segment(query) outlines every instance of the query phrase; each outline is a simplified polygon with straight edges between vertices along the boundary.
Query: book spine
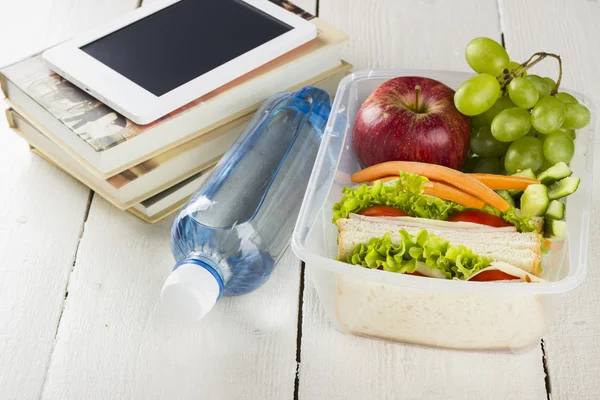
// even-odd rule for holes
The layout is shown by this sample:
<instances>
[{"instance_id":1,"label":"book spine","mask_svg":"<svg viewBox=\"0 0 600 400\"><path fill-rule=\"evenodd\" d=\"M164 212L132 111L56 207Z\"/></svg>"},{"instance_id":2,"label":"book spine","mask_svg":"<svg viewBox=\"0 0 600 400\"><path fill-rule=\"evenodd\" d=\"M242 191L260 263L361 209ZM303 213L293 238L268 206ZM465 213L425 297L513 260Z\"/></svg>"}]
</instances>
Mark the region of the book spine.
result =
<instances>
[{"instance_id":1,"label":"book spine","mask_svg":"<svg viewBox=\"0 0 600 400\"><path fill-rule=\"evenodd\" d=\"M288 0L268 0L271 2L283 8L288 11L289 11L308 21L316 17Z\"/></svg>"},{"instance_id":2,"label":"book spine","mask_svg":"<svg viewBox=\"0 0 600 400\"><path fill-rule=\"evenodd\" d=\"M7 80L5 76L0 71L0 89L4 95L5 98L8 98L8 89Z\"/></svg>"},{"instance_id":3,"label":"book spine","mask_svg":"<svg viewBox=\"0 0 600 400\"><path fill-rule=\"evenodd\" d=\"M11 129L16 130L16 124L14 118L13 119L12 109L8 108L5 111L5 116L9 126Z\"/></svg>"}]
</instances>

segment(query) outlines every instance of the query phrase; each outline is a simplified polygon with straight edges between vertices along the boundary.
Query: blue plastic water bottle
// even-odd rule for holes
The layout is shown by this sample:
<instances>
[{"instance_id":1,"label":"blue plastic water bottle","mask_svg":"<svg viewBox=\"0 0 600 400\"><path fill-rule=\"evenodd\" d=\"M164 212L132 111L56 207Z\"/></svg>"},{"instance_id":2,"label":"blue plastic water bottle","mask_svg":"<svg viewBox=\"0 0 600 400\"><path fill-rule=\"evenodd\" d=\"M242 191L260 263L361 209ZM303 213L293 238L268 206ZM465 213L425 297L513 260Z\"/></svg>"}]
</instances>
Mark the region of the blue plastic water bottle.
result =
<instances>
[{"instance_id":1,"label":"blue plastic water bottle","mask_svg":"<svg viewBox=\"0 0 600 400\"><path fill-rule=\"evenodd\" d=\"M296 92L275 95L261 107L240 137L223 157L202 186L179 213L174 222L171 233L171 248L177 262L163 287L161 296L163 304L170 312L186 318L202 318L222 296L242 295L257 289L266 281L289 241L320 144L322 133L331 109L331 100L328 93L315 87L307 87Z\"/></svg>"}]
</instances>

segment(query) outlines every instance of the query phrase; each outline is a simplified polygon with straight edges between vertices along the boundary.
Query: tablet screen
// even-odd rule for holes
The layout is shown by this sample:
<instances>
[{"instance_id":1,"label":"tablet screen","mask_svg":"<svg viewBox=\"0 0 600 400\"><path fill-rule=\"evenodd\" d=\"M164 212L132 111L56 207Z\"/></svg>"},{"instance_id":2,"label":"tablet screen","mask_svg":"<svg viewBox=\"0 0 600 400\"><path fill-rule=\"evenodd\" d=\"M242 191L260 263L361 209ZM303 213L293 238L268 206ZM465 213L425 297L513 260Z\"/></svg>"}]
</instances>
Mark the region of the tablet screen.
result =
<instances>
[{"instance_id":1,"label":"tablet screen","mask_svg":"<svg viewBox=\"0 0 600 400\"><path fill-rule=\"evenodd\" d=\"M83 46L81 50L153 94L160 96L281 35L294 28L240 0L183 0L110 34Z\"/></svg>"}]
</instances>

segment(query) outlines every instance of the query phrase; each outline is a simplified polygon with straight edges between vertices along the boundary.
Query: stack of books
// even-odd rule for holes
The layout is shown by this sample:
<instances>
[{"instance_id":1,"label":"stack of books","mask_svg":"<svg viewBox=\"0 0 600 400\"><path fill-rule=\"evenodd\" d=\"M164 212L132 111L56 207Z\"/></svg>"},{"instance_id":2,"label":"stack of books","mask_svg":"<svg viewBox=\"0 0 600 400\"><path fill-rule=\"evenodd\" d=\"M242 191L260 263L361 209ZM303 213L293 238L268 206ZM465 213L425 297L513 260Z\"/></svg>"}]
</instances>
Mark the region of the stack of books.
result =
<instances>
[{"instance_id":1,"label":"stack of books","mask_svg":"<svg viewBox=\"0 0 600 400\"><path fill-rule=\"evenodd\" d=\"M315 24L319 33L316 39L200 98L148 125L137 125L78 88L46 67L39 54L0 69L0 82L9 107L5 114L13 130L28 142L32 151L70 174L121 210L126 210L148 222L155 222L178 210L199 187L209 171L243 131L246 125L263 102L277 92L295 90L308 85L319 86L333 95L341 79L350 72L351 66L340 58L341 47L347 40L347 35L285 0L271 0Z\"/></svg>"}]
</instances>

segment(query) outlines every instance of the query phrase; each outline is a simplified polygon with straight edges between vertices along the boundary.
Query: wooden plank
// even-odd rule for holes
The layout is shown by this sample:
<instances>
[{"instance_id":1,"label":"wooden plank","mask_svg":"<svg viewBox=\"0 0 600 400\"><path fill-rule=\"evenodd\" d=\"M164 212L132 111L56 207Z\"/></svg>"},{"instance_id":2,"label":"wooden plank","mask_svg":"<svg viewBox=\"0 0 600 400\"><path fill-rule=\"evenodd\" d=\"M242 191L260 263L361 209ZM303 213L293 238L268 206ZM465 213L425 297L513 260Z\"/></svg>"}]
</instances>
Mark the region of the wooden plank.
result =
<instances>
[{"instance_id":1,"label":"wooden plank","mask_svg":"<svg viewBox=\"0 0 600 400\"><path fill-rule=\"evenodd\" d=\"M303 315L299 398L354 399L366 398L401 399L502 399L510 398L529 399L546 399L541 348L537 347L525 354L476 353L423 348L351 336L334 330L321 306L312 283L308 278L303 298ZM464 55L464 46L475 36L485 35L500 40L497 9L494 1L431 2L393 1L368 2L336 0L320 0L320 17L350 34L351 40L344 56L359 69L369 67L468 70Z\"/></svg>"},{"instance_id":2,"label":"wooden plank","mask_svg":"<svg viewBox=\"0 0 600 400\"><path fill-rule=\"evenodd\" d=\"M169 248L169 233L172 217L152 226L116 209L97 197L93 201L84 236L79 247L77 263L69 284L69 294L59 331L43 398L64 400L85 398L104 399L160 398L253 399L291 399L294 390L299 274L298 264L292 252L288 250L265 286L241 298L223 298L200 324L170 321L159 313L158 303L161 286L174 265Z\"/></svg>"},{"instance_id":3,"label":"wooden plank","mask_svg":"<svg viewBox=\"0 0 600 400\"><path fill-rule=\"evenodd\" d=\"M350 35L349 44L343 53L343 58L354 65L355 69L372 68L407 68L470 71L464 57L464 47L474 36L486 36L500 39L497 8L493 0L479 1L474 0L455 2L446 2L398 0L385 0L373 2L366 2L358 0L320 0L320 17Z\"/></svg>"},{"instance_id":4,"label":"wooden plank","mask_svg":"<svg viewBox=\"0 0 600 400\"><path fill-rule=\"evenodd\" d=\"M560 54L563 59L563 87L579 91L596 99L600 96L600 80L597 76L597 72L600 67L600 58L597 51L600 40L600 28L597 23L600 12L600 3L591 1L577 0L566 3L559 0L534 0L521 7L512 1L500 0L501 22L505 37L505 44L510 56L519 61L524 61L537 51L546 51ZM559 72L555 60L547 59L532 68L533 73L551 76L555 80Z\"/></svg>"},{"instance_id":5,"label":"wooden plank","mask_svg":"<svg viewBox=\"0 0 600 400\"><path fill-rule=\"evenodd\" d=\"M66 284L71 271L77 245L81 232L88 199L89 190L40 158L30 153L27 144L8 128L5 121L0 121L0 214L0 399L38 399L42 387L64 301Z\"/></svg>"},{"instance_id":6,"label":"wooden plank","mask_svg":"<svg viewBox=\"0 0 600 400\"><path fill-rule=\"evenodd\" d=\"M3 1L0 10L1 23L0 28L0 39L2 47L0 54L0 66L16 61L68 38L72 36L77 32L97 25L107 21L115 16L136 8L138 0L17 0L13 1Z\"/></svg>"},{"instance_id":7,"label":"wooden plank","mask_svg":"<svg viewBox=\"0 0 600 400\"><path fill-rule=\"evenodd\" d=\"M315 15L316 11L316 4L317 0L293 0L292 3L298 6L308 12L314 15ZM143 0L142 5L142 6L145 5L156 2L161 0Z\"/></svg>"},{"instance_id":8,"label":"wooden plank","mask_svg":"<svg viewBox=\"0 0 600 400\"><path fill-rule=\"evenodd\" d=\"M89 190L56 168L29 152L28 145L8 128L2 114L0 125L0 263L0 399L38 399L41 392L54 343L57 327L64 304L66 287L71 271L89 200ZM68 0L58 1L36 0L2 1L2 22L0 26L0 66L22 58L49 45L72 35L76 30L84 28L133 7L135 0Z\"/></svg>"},{"instance_id":9,"label":"wooden plank","mask_svg":"<svg viewBox=\"0 0 600 400\"><path fill-rule=\"evenodd\" d=\"M572 89L594 98L596 105L600 104L600 79L597 74L600 69L600 28L597 23L600 18L600 3L580 0L567 2L540 0L516 3L500 0L500 9L507 50L511 56L518 60L525 60L533 53L540 50L560 54L563 61L563 87ZM600 311L596 305L600 302L600 272L596 266L600 257L600 248L595 245L600 239L600 186L596 183L593 190L593 204L590 223L590 232L587 276L581 287L566 295L565 302L544 341L548 372L552 399L596 399L600 390L600 383L597 378L597 365L600 354L597 344L600 340ZM554 60L545 60L532 69L533 73L546 75L556 79L557 69ZM600 152L600 141L596 138L594 172L600 171L598 156ZM596 136L598 133L598 115L596 115Z\"/></svg>"}]
</instances>

